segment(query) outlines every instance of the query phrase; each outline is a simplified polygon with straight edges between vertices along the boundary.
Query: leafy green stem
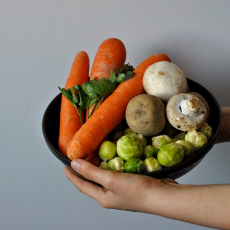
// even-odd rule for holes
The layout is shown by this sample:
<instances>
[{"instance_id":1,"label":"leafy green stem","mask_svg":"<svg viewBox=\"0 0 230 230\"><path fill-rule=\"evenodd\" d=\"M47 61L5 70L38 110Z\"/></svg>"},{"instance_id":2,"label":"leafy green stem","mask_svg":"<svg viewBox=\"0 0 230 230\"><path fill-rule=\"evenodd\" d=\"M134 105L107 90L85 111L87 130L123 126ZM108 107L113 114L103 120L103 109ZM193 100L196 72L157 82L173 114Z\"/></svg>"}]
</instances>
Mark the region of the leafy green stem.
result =
<instances>
[{"instance_id":1,"label":"leafy green stem","mask_svg":"<svg viewBox=\"0 0 230 230\"><path fill-rule=\"evenodd\" d=\"M98 107L99 102L97 101L93 106L93 108L89 116L90 118L94 112L99 106Z\"/></svg>"},{"instance_id":2,"label":"leafy green stem","mask_svg":"<svg viewBox=\"0 0 230 230\"><path fill-rule=\"evenodd\" d=\"M75 107L76 109L80 118L81 127L83 124L81 113L82 113L81 109L76 106Z\"/></svg>"}]
</instances>

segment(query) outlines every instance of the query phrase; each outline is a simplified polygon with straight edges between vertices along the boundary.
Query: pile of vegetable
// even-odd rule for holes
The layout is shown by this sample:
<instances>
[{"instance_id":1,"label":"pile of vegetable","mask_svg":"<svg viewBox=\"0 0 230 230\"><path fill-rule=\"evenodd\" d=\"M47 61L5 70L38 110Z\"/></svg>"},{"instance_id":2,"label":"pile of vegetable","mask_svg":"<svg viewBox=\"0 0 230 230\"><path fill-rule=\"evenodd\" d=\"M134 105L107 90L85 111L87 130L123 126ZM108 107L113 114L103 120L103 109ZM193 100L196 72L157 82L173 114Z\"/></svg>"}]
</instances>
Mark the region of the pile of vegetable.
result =
<instances>
[{"instance_id":1,"label":"pile of vegetable","mask_svg":"<svg viewBox=\"0 0 230 230\"><path fill-rule=\"evenodd\" d=\"M60 117L60 128L58 144L60 152L71 160L78 158L85 159L102 168L122 172L136 173L151 172L175 165L188 158L206 146L212 135L212 129L207 122L210 111L208 104L203 96L195 92L190 92L186 77L179 67L173 63L166 54L156 54L146 59L134 69L131 65L125 64L126 52L124 44L118 39L111 38L104 41L100 46L94 60L89 79L89 57L84 51L78 53L73 63L71 71L64 88L59 88L62 93L62 97Z\"/></svg>"}]
</instances>

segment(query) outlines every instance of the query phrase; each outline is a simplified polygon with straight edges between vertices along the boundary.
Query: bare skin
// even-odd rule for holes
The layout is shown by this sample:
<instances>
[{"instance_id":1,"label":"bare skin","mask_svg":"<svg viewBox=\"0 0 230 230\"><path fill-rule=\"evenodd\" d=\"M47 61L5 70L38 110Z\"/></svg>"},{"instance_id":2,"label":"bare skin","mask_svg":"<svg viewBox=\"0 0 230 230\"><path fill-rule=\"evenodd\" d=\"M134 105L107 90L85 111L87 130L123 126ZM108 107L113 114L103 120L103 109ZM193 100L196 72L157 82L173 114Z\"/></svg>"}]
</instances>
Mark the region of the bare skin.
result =
<instances>
[{"instance_id":1,"label":"bare skin","mask_svg":"<svg viewBox=\"0 0 230 230\"><path fill-rule=\"evenodd\" d=\"M81 179L66 168L63 169L67 177L76 187L79 191L96 200L102 207L112 209L127 210L131 211L149 213L196 224L221 229L230 229L230 185L182 185L171 179L156 179L149 177L140 175L124 173L119 173L106 170L96 167L86 161L78 159L72 161L71 167L81 174L87 179L102 185L100 186ZM221 132L218 143L230 141L230 107L228 108L222 108L223 120Z\"/></svg>"},{"instance_id":2,"label":"bare skin","mask_svg":"<svg viewBox=\"0 0 230 230\"><path fill-rule=\"evenodd\" d=\"M230 141L230 107L223 107L221 108L222 114L222 123L220 135L217 143L228 142Z\"/></svg>"}]
</instances>

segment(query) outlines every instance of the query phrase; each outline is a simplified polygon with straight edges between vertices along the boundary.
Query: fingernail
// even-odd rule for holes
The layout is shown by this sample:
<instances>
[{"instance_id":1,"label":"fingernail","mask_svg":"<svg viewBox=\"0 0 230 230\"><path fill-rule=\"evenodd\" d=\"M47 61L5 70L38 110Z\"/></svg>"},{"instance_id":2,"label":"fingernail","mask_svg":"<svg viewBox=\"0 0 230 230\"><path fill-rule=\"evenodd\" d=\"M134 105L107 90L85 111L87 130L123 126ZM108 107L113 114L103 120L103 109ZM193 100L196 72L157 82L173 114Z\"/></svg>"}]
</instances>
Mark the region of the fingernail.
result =
<instances>
[{"instance_id":1,"label":"fingernail","mask_svg":"<svg viewBox=\"0 0 230 230\"><path fill-rule=\"evenodd\" d=\"M78 172L79 171L80 163L78 160L72 160L71 165L72 168Z\"/></svg>"}]
</instances>

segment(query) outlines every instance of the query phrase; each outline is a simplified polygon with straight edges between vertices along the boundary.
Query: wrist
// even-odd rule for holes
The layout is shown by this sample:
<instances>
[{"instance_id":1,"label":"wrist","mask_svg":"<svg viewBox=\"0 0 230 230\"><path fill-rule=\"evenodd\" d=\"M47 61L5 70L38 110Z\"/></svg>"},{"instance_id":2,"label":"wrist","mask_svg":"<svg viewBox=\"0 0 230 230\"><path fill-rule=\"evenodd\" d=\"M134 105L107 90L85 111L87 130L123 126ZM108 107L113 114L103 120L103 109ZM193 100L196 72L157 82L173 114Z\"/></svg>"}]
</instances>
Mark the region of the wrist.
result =
<instances>
[{"instance_id":1,"label":"wrist","mask_svg":"<svg viewBox=\"0 0 230 230\"><path fill-rule=\"evenodd\" d=\"M159 186L154 190L152 190L152 199L153 200L149 199L149 206L150 208L149 213L162 216L169 218L183 221L204 226L225 229L229 229L230 223L230 216L229 211L230 201L229 197L230 189L230 185L183 185L164 182L164 180L161 180L161 186Z\"/></svg>"},{"instance_id":2,"label":"wrist","mask_svg":"<svg viewBox=\"0 0 230 230\"><path fill-rule=\"evenodd\" d=\"M179 190L180 190L185 187L187 187L187 185L181 185L179 184L175 181L171 179L167 178L168 179L163 179L157 180L153 183L151 185L146 191L145 207L149 208L147 209L149 210L145 210L145 212L166 217L173 218L171 217L173 210L172 210L175 206L175 200Z\"/></svg>"},{"instance_id":3,"label":"wrist","mask_svg":"<svg viewBox=\"0 0 230 230\"><path fill-rule=\"evenodd\" d=\"M222 124L219 138L217 142L217 143L228 142L230 141L230 121L229 123L230 119L230 108L228 107L223 107L221 108L222 114Z\"/></svg>"}]
</instances>

